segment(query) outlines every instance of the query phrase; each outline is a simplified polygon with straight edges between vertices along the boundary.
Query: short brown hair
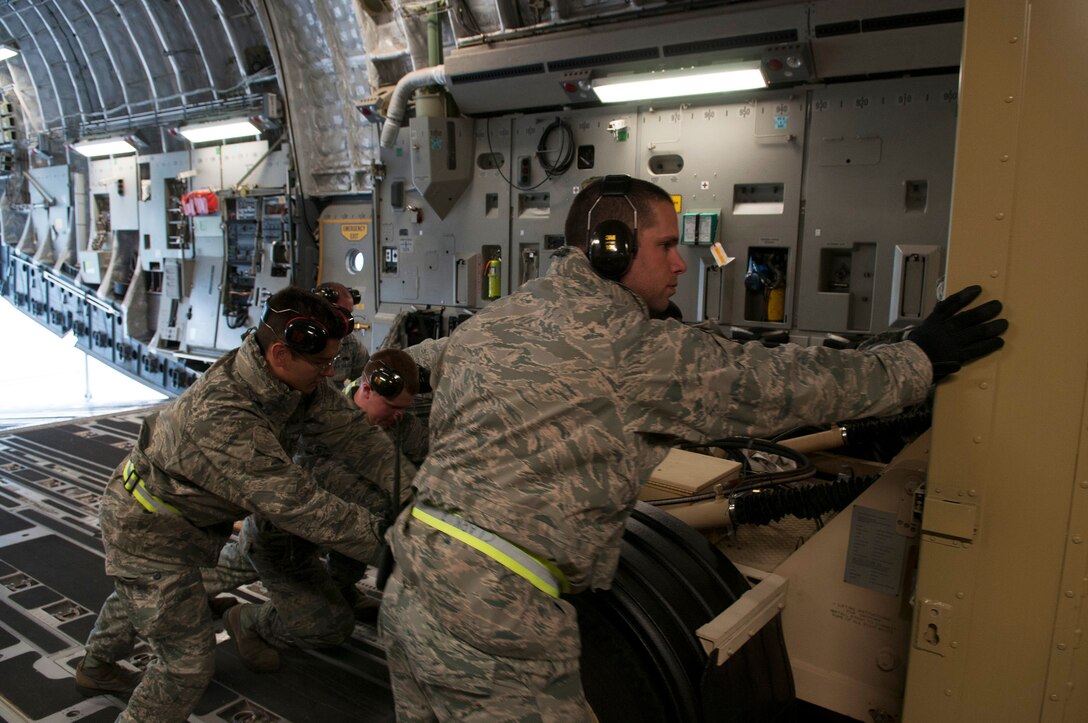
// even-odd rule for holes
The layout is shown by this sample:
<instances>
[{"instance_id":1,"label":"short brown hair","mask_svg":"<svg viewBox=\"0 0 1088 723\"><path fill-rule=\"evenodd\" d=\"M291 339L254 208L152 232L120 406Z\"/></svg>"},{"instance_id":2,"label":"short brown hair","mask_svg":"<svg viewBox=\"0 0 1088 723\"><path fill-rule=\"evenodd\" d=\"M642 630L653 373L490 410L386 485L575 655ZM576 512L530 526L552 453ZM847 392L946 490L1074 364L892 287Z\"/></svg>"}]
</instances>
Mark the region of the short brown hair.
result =
<instances>
[{"instance_id":1,"label":"short brown hair","mask_svg":"<svg viewBox=\"0 0 1088 723\"><path fill-rule=\"evenodd\" d=\"M364 368L363 375L363 381L369 383L369 378L374 372L383 367L391 369L401 376L404 381L404 389L412 395L418 394L420 387L420 374L418 366L411 356L402 350L389 348L380 350L374 353Z\"/></svg>"},{"instance_id":2,"label":"short brown hair","mask_svg":"<svg viewBox=\"0 0 1088 723\"><path fill-rule=\"evenodd\" d=\"M632 178L626 196L602 196L603 187L599 178L589 180L572 202L565 224L565 243L586 251L588 240L588 231L591 226L606 220L618 220L631 225L634 221L632 204L637 212L640 220L639 225L646 225L653 219L658 204L664 201L672 205L672 198L665 190L654 184L638 178ZM593 219L588 218L592 208Z\"/></svg>"},{"instance_id":3,"label":"short brown hair","mask_svg":"<svg viewBox=\"0 0 1088 723\"><path fill-rule=\"evenodd\" d=\"M325 328L331 341L341 339L351 331L340 309L312 292L301 288L292 286L275 293L267 300L257 332L257 338L262 350L268 350L275 341L284 341L285 328L291 321L300 317L311 319Z\"/></svg>"},{"instance_id":4,"label":"short brown hair","mask_svg":"<svg viewBox=\"0 0 1088 723\"><path fill-rule=\"evenodd\" d=\"M343 284L338 282L325 282L315 287L315 292L328 300L335 305L343 309L350 314L354 306L354 298L350 289ZM327 295L321 292L325 290L333 291L333 294ZM341 301L347 299L347 304L342 304Z\"/></svg>"}]
</instances>

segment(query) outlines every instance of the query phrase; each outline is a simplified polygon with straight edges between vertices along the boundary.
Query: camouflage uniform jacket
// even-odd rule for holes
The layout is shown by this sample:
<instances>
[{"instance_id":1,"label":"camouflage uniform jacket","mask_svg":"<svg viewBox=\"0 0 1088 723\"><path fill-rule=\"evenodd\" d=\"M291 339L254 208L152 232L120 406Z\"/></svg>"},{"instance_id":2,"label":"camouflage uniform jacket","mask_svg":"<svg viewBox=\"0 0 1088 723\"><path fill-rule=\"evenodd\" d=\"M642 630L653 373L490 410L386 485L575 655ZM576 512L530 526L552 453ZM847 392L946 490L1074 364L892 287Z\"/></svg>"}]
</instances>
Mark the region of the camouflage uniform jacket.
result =
<instances>
[{"instance_id":1,"label":"camouflage uniform jacket","mask_svg":"<svg viewBox=\"0 0 1088 723\"><path fill-rule=\"evenodd\" d=\"M833 350L822 347L742 345L671 320L652 320L644 302L629 289L595 275L583 252L567 247L558 251L547 276L528 283L458 327L431 369L435 393L430 422L431 452L413 481L418 501L459 515L558 565L576 591L609 587L617 566L624 524L646 477L677 441L699 442L730 436L767 436L798 426L892 413L924 399L931 382L931 366L924 352L912 342L886 345L867 352ZM434 569L419 535L408 534L405 515L391 532L396 558L416 570ZM426 573L421 587L443 587L441 570ZM458 591L444 589L428 596L434 601Z\"/></svg>"},{"instance_id":2,"label":"camouflage uniform jacket","mask_svg":"<svg viewBox=\"0 0 1088 723\"><path fill-rule=\"evenodd\" d=\"M337 390L342 390L347 383L361 376L370 356L361 339L353 332L342 339L339 353L334 364L333 371L330 381Z\"/></svg>"},{"instance_id":3,"label":"camouflage uniform jacket","mask_svg":"<svg viewBox=\"0 0 1088 723\"><path fill-rule=\"evenodd\" d=\"M151 493L173 506L182 514L147 512L122 485L123 461L109 482L103 496L100 517L109 573L119 574L150 561L167 565L213 567L234 522L252 512L262 515L279 528L364 561L373 548L376 523L366 508L343 501L320 487L309 472L291 460L302 437L319 438L345 464L387 484L394 467L394 448L383 431L370 425L361 411L330 385L322 384L309 396L291 389L273 376L253 336L225 355L180 397L144 420L137 442L129 458Z\"/></svg>"}]
</instances>

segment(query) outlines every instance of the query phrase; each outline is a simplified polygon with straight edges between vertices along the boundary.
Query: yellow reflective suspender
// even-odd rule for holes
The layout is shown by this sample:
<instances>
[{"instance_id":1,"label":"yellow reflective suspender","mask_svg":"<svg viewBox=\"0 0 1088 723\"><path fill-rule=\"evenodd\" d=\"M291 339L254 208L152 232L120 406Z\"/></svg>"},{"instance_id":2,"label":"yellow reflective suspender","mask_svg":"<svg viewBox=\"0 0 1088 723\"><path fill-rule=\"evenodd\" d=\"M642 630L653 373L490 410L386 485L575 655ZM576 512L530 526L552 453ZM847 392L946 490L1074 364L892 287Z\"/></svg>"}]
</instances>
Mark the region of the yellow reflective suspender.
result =
<instances>
[{"instance_id":1,"label":"yellow reflective suspender","mask_svg":"<svg viewBox=\"0 0 1088 723\"><path fill-rule=\"evenodd\" d=\"M137 501L148 511L154 513L168 512L182 517L182 513L173 506L154 495L150 493L144 482L136 472L130 458L126 463L122 475L125 489L130 492Z\"/></svg>"},{"instance_id":2,"label":"yellow reflective suspender","mask_svg":"<svg viewBox=\"0 0 1088 723\"><path fill-rule=\"evenodd\" d=\"M361 385L362 378L357 378L357 379L345 382L343 390L344 395L350 399L353 399L355 392Z\"/></svg>"},{"instance_id":3,"label":"yellow reflective suspender","mask_svg":"<svg viewBox=\"0 0 1088 723\"><path fill-rule=\"evenodd\" d=\"M540 590L553 597L559 597L560 592L569 592L569 584L564 574L551 562L538 558L493 532L477 526L455 515L416 503L412 510L413 517L481 552L525 579Z\"/></svg>"}]
</instances>

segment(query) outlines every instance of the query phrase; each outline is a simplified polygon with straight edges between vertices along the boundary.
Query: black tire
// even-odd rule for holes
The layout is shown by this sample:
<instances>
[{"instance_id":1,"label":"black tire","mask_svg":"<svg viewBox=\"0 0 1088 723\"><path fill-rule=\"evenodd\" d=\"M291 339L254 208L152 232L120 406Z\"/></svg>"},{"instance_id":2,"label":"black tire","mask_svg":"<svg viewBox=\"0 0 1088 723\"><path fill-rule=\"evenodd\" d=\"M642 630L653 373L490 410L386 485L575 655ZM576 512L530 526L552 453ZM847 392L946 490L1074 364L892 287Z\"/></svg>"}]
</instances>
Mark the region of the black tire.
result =
<instances>
[{"instance_id":1,"label":"black tire","mask_svg":"<svg viewBox=\"0 0 1088 723\"><path fill-rule=\"evenodd\" d=\"M582 676L587 699L601 723L668 721L698 721L734 723L775 720L794 698L794 689L779 619L775 618L722 667L708 657L693 632L737 600L750 586L729 560L694 530L652 506L640 503L632 514L624 534L621 560L612 589L571 598L577 609L582 638Z\"/></svg>"}]
</instances>

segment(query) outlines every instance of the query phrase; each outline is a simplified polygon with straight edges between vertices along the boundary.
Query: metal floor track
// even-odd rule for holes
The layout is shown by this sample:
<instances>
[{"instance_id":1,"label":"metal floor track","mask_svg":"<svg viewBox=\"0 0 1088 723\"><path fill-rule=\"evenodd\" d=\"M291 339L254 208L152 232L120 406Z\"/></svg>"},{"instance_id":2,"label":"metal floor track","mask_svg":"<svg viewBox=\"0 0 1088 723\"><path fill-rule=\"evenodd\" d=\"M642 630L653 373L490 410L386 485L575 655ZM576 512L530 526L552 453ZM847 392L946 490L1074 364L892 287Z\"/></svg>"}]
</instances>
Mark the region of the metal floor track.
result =
<instances>
[{"instance_id":1,"label":"metal floor track","mask_svg":"<svg viewBox=\"0 0 1088 723\"><path fill-rule=\"evenodd\" d=\"M118 462L128 453L147 409L0 433L0 719L13 722L114 721L124 702L109 696L84 698L75 689L73 674L100 607L112 589L112 582L104 573L97 510L100 491ZM383 654L374 627L360 624L348 644L324 651L286 651L282 670L272 674L255 674L242 667L233 644L223 631L217 632L216 676L189 720L209 723L278 721L328 723L340 721L394 721L393 706ZM236 594L242 599L263 600L259 585L240 589ZM147 664L148 653L139 651L128 661L138 668Z\"/></svg>"}]
</instances>

